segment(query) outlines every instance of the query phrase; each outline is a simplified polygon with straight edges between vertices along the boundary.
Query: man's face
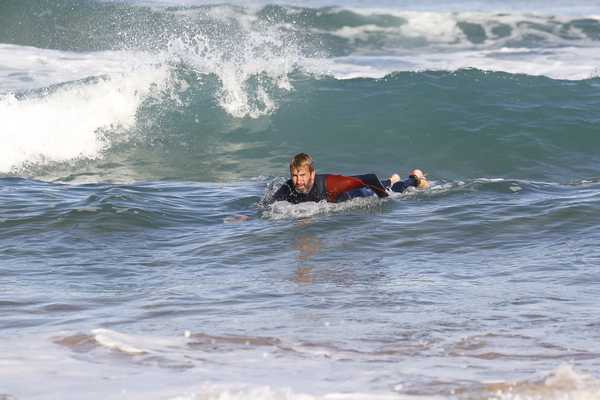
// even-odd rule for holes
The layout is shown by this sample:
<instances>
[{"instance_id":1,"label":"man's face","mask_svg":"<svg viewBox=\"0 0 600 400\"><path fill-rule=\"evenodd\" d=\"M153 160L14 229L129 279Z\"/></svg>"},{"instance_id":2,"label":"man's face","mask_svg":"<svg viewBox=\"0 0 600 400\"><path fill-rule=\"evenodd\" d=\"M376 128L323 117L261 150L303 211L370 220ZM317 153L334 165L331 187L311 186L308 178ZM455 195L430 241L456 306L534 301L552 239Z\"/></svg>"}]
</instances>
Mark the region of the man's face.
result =
<instances>
[{"instance_id":1,"label":"man's face","mask_svg":"<svg viewBox=\"0 0 600 400\"><path fill-rule=\"evenodd\" d=\"M310 171L309 167L305 165L297 169L293 168L291 170L291 175L292 181L296 191L302 193L308 193L312 188L314 183L315 175L315 171Z\"/></svg>"}]
</instances>

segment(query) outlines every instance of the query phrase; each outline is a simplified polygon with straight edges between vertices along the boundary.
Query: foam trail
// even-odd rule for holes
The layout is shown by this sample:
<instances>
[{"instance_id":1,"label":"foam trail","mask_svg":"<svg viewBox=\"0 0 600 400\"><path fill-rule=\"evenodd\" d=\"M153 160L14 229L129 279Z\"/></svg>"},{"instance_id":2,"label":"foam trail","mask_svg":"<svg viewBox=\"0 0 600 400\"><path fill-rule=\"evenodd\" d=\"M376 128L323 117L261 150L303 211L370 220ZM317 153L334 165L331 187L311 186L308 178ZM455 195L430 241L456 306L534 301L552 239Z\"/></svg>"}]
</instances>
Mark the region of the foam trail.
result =
<instances>
[{"instance_id":1,"label":"foam trail","mask_svg":"<svg viewBox=\"0 0 600 400\"><path fill-rule=\"evenodd\" d=\"M79 158L97 159L110 143L101 134L104 129L129 129L136 124L136 111L145 98L167 81L169 74L166 67L147 67L130 73L124 73L100 78L85 82L78 82L66 85L46 94L36 94L19 97L13 94L0 95L0 118L3 122L3 128L0 132L0 172L6 173L23 166L34 163L61 162Z\"/></svg>"},{"instance_id":2,"label":"foam trail","mask_svg":"<svg viewBox=\"0 0 600 400\"><path fill-rule=\"evenodd\" d=\"M284 219L290 219L305 218L323 214L335 213L360 208L366 209L379 206L384 201L375 196L361 198L356 198L340 203L330 203L323 201L317 203L311 202L296 204L292 204L285 201L279 201L274 203L263 212L263 217L275 220Z\"/></svg>"}]
</instances>

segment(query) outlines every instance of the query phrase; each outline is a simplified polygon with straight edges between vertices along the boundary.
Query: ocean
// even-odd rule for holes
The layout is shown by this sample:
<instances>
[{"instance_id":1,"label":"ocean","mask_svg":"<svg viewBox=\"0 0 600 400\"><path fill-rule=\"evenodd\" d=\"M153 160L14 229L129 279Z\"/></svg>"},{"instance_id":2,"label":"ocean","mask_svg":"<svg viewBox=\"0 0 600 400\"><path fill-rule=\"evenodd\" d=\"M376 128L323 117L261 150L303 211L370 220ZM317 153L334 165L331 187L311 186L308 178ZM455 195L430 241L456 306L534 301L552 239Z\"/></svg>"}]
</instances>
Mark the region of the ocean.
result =
<instances>
[{"instance_id":1,"label":"ocean","mask_svg":"<svg viewBox=\"0 0 600 400\"><path fill-rule=\"evenodd\" d=\"M600 400L600 6L596 1L356 0L264 1L0 0L0 399L323 400ZM424 169L433 185L428 189L338 203L270 204L267 200L288 177L289 158L302 151L311 154L319 173L407 175L412 168Z\"/></svg>"}]
</instances>

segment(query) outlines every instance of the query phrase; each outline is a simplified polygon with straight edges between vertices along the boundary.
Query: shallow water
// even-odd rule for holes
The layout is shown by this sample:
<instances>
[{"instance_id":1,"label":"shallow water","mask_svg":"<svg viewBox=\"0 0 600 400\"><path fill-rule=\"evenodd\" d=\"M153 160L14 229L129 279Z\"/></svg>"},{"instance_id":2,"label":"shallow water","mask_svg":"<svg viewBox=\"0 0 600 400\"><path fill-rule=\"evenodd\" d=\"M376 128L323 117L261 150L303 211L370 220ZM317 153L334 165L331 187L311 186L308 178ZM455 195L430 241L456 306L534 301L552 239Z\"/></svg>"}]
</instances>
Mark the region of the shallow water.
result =
<instances>
[{"instance_id":1,"label":"shallow water","mask_svg":"<svg viewBox=\"0 0 600 400\"><path fill-rule=\"evenodd\" d=\"M65 393L60 387L71 381L98 391L100 397L119 395L99 386L102 379L113 379L110 369L117 365L116 383L136 395L166 387L168 395L182 395L181 389L201 383L221 384L227 392L236 383L321 396L334 392L361 394L396 393L445 397L461 392L486 399L488 382L516 382L546 378L562 364L577 366L573 376L598 370L596 283L597 249L598 182L558 186L529 182L476 180L459 184L436 185L426 193L411 193L387 200L359 199L344 205L313 204L256 209L264 184L236 185L149 182L141 185L63 185L5 178L2 182L3 211L2 236L4 299L1 305L3 345L8 362L2 370L8 393L36 398L25 383L31 379L45 379L54 362L68 362L75 365L54 373L56 384L36 396L81 396L81 392ZM153 379L130 388L123 377L148 372L162 382L157 388ZM15 364L30 370L26 378L13 376ZM251 215L250 221L235 223L233 215ZM80 367L90 371L83 377L72 376ZM581 389L594 394L596 380ZM565 392L540 386L535 391ZM206 389L195 389L202 399Z\"/></svg>"}]
</instances>

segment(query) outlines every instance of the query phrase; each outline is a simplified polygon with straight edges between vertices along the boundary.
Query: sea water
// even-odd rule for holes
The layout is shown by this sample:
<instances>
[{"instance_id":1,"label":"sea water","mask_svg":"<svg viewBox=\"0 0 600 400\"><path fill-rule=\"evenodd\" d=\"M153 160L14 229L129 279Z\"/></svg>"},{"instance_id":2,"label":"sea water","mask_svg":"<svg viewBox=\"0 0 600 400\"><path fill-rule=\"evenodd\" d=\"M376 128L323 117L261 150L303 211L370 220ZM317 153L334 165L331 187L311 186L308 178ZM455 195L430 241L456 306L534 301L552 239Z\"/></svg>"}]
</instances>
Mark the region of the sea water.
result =
<instances>
[{"instance_id":1,"label":"sea water","mask_svg":"<svg viewBox=\"0 0 600 400\"><path fill-rule=\"evenodd\" d=\"M77 0L1 0L0 19L0 399L205 399L600 400L600 77L600 5L589 1L395 1L215 2L191 0L106 2ZM342 203L269 204L266 200L287 178L289 158L300 151L312 154L319 173L405 175L413 168L425 169L433 185L430 189Z\"/></svg>"}]
</instances>

